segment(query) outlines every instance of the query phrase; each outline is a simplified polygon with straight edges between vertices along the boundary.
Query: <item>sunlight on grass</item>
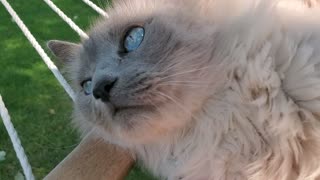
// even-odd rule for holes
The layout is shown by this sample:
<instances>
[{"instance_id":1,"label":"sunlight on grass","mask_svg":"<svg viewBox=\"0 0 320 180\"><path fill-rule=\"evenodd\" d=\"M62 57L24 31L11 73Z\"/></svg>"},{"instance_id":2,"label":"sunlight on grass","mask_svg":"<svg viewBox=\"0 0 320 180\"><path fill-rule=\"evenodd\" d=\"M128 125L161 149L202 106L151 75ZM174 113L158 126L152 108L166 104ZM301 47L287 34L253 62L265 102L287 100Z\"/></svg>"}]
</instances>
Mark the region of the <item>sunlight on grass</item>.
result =
<instances>
[{"instance_id":1,"label":"sunlight on grass","mask_svg":"<svg viewBox=\"0 0 320 180\"><path fill-rule=\"evenodd\" d=\"M21 42L21 39L17 39L19 38L15 39L8 39L3 42L5 45L6 43L5 49L2 51L12 51L12 50L20 48L24 46Z\"/></svg>"}]
</instances>

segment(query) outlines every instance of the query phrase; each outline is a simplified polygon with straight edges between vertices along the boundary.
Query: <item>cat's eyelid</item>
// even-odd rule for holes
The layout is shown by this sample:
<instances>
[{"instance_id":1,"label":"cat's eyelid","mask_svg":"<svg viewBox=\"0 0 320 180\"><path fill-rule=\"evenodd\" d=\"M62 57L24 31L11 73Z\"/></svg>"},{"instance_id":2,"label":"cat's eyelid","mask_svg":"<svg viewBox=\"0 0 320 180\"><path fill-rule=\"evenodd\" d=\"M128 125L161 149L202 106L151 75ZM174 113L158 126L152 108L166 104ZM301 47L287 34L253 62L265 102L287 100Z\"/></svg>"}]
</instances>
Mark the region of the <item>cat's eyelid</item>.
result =
<instances>
[{"instance_id":1,"label":"cat's eyelid","mask_svg":"<svg viewBox=\"0 0 320 180\"><path fill-rule=\"evenodd\" d=\"M133 28L137 28L140 27L144 29L145 29L144 24L143 24L135 23L137 24L132 24L127 26L123 32L121 38L122 36L121 41L122 42L124 42L125 39L128 34Z\"/></svg>"},{"instance_id":2,"label":"cat's eyelid","mask_svg":"<svg viewBox=\"0 0 320 180\"><path fill-rule=\"evenodd\" d=\"M86 83L88 81L92 81L92 80L91 76L90 78L83 78L86 80L82 80L80 84L83 88L84 83Z\"/></svg>"}]
</instances>

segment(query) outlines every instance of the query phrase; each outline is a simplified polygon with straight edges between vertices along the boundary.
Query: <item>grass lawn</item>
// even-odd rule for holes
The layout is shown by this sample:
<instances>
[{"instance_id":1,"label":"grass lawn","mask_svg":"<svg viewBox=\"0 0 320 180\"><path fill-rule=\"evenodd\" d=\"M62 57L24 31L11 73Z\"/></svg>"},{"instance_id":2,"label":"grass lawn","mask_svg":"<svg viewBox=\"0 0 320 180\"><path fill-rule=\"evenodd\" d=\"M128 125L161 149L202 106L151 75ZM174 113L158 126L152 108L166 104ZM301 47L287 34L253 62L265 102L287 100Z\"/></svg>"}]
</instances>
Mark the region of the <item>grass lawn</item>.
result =
<instances>
[{"instance_id":1,"label":"grass lawn","mask_svg":"<svg viewBox=\"0 0 320 180\"><path fill-rule=\"evenodd\" d=\"M52 169L76 146L79 141L77 133L70 125L70 117L72 109L72 102L33 48L6 11L0 2L0 92L12 117L12 120L17 130L29 159L34 173L37 179L41 179ZM77 42L79 39L78 35L66 24L41 0L8 0L19 15L43 47L45 47L45 41L52 39L59 39ZM59 7L83 29L87 29L90 24L98 15L94 10L79 0L52 0ZM0 180L12 180L18 172L22 172L20 165L15 155L13 148L2 122L0 124L0 151L4 151L7 153L5 161L0 161ZM142 173L138 168L134 168L127 179L129 180L152 179L149 175ZM101 6L106 6L106 1L100 0L96 0L95 3Z\"/></svg>"}]
</instances>

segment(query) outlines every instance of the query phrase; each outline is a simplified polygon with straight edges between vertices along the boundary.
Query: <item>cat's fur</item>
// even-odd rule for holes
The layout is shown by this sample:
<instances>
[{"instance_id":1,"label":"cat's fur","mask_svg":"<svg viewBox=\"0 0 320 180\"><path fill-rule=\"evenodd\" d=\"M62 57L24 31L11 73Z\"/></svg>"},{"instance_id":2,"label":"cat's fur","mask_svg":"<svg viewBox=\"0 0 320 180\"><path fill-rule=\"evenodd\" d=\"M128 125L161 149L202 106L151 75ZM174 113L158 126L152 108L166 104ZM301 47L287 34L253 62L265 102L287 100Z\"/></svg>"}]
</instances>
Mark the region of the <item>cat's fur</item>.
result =
<instances>
[{"instance_id":1,"label":"cat's fur","mask_svg":"<svg viewBox=\"0 0 320 180\"><path fill-rule=\"evenodd\" d=\"M310 9L299 0L176 0L125 0L117 2L109 11L110 18L101 20L90 30L89 38L78 45L54 41L50 42L49 46L56 55L67 62L77 95L75 106L75 120L83 130L93 128L109 141L129 149L138 160L155 175L170 180L180 179L187 180L295 180L307 180L320 179L320 10L316 7ZM112 107L91 96L85 96L80 84L83 79L92 77L93 83L107 75L118 75L122 79L111 94L116 98L110 100L117 105L149 105L134 109L129 109L112 116ZM130 25L142 25L147 29L144 41L139 49L128 55L122 55L118 53L124 32ZM142 91L137 91L147 86L152 87Z\"/></svg>"}]
</instances>

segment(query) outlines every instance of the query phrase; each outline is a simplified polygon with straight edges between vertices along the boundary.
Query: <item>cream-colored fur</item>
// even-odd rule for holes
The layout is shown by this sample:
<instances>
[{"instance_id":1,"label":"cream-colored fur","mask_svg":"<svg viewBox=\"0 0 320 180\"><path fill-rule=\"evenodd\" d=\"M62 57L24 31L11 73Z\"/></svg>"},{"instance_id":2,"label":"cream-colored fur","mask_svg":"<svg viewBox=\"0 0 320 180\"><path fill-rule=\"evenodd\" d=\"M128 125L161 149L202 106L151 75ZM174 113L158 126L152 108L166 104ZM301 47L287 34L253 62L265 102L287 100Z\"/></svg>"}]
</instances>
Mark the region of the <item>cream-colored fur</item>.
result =
<instances>
[{"instance_id":1,"label":"cream-colored fur","mask_svg":"<svg viewBox=\"0 0 320 180\"><path fill-rule=\"evenodd\" d=\"M320 11L317 7L310 9L300 1L292 0L284 0L277 2L273 0L259 1L239 0L240 4L246 2L240 9L238 4L233 2L229 7L216 4L217 12L208 11L205 15L212 14L224 31L219 34L220 43L216 50L217 54L215 58L223 58L227 65L223 76L226 80L220 91L209 97L201 110L195 115L194 120L185 127L153 143L124 145L135 152L138 160L156 175L171 180L179 179L188 180L290 180L309 180L320 179ZM204 1L199 5L204 9L209 1Z\"/></svg>"},{"instance_id":2,"label":"cream-colored fur","mask_svg":"<svg viewBox=\"0 0 320 180\"><path fill-rule=\"evenodd\" d=\"M320 179L320 7L317 0L122 0L110 10L110 19L101 21L91 31L90 38L81 45L72 45L55 41L48 45L57 56L71 62L70 69L77 94L75 113L77 123L84 129L96 128L106 140L131 150L138 161L155 175L168 180L314 180ZM152 90L138 93L136 102L142 103L149 98L156 111L142 108L112 114L104 102L84 94L79 82L84 75L96 78L95 69L102 67L96 64L121 59L116 50L119 45L118 39L122 39L122 30L137 22L146 24L146 32L153 31L145 37L148 44L142 46L134 55L124 61L131 67L137 62L161 61L155 67L161 69L160 73L167 75L164 79L171 77L176 82L189 82L188 87L177 84L160 87L161 83L153 83L152 87L162 94L154 95ZM129 94L134 87L126 88L118 88L118 90ZM132 75L138 72L130 71L126 76ZM124 103L133 102L123 98ZM152 68L149 78L155 73ZM130 82L121 84L125 87ZM167 68L173 71L168 74ZM153 53L159 55L154 58Z\"/></svg>"},{"instance_id":3,"label":"cream-colored fur","mask_svg":"<svg viewBox=\"0 0 320 180\"><path fill-rule=\"evenodd\" d=\"M108 141L128 149L140 163L158 177L171 180L320 180L320 9L319 0L117 0L119 1L110 11L110 19L101 21L92 28L89 39L78 45L59 41L52 41L49 46L56 56L67 62L77 95L75 106L75 122L85 131L94 128ZM108 102L103 102L98 98L83 92L81 81L91 78L93 85L98 77L124 70L128 70L118 75L120 79L109 93L110 97ZM137 25L145 27L144 41L135 52L118 55L125 29Z\"/></svg>"}]
</instances>

